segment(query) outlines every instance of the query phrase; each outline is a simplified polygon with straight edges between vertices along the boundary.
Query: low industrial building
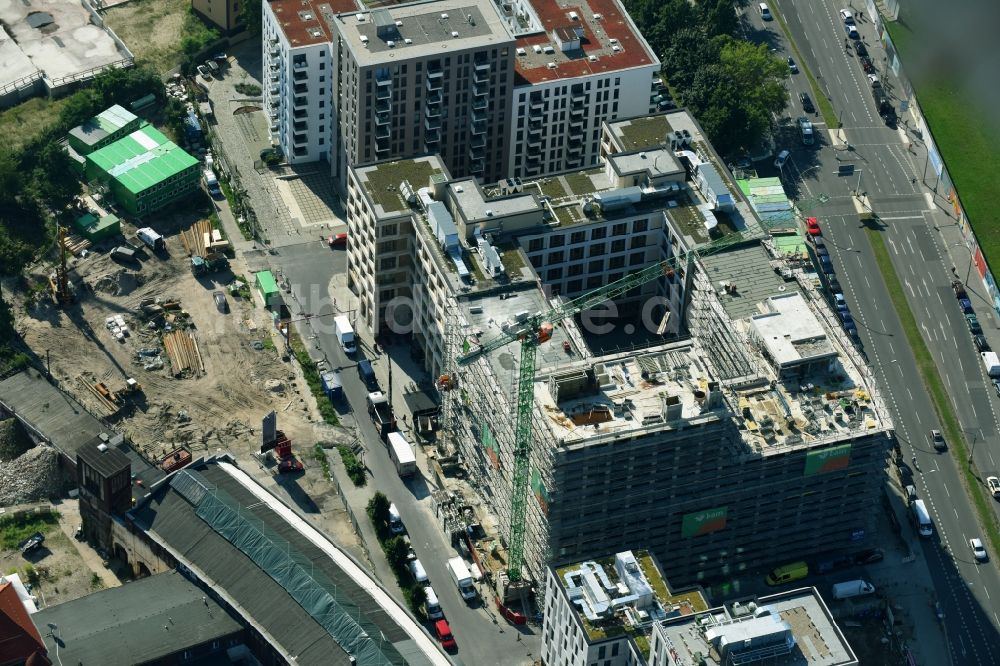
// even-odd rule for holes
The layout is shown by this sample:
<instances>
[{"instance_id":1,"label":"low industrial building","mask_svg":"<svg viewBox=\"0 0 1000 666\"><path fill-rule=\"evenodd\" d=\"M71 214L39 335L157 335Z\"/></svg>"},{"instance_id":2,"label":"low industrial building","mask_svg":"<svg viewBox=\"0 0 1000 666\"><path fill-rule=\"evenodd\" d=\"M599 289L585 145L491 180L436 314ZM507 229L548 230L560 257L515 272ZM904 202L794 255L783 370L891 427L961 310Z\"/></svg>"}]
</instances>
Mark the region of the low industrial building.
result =
<instances>
[{"instance_id":1,"label":"low industrial building","mask_svg":"<svg viewBox=\"0 0 1000 666\"><path fill-rule=\"evenodd\" d=\"M110 144L86 155L85 177L90 182L98 181L106 185L117 204L131 216L142 217L197 189L199 176L199 162L152 126L143 123L139 128Z\"/></svg>"},{"instance_id":2,"label":"low industrial building","mask_svg":"<svg viewBox=\"0 0 1000 666\"><path fill-rule=\"evenodd\" d=\"M98 217L90 212L81 216L74 221L74 225L78 233L85 238L93 243L96 243L116 235L120 233L120 219L115 214L110 214Z\"/></svg>"},{"instance_id":3,"label":"low industrial building","mask_svg":"<svg viewBox=\"0 0 1000 666\"><path fill-rule=\"evenodd\" d=\"M653 622L650 643L649 666L698 666L702 664L779 664L821 666L856 666L859 662L855 654L820 595L814 588L804 588Z\"/></svg>"},{"instance_id":4,"label":"low industrial building","mask_svg":"<svg viewBox=\"0 0 1000 666\"><path fill-rule=\"evenodd\" d=\"M197 585L179 572L171 571L135 581L127 585L101 591L39 611L32 618L36 626L41 628L50 659L58 655L59 664L100 664L104 666L131 666L135 664L231 663L232 659L248 652L243 625L217 600L216 592Z\"/></svg>"},{"instance_id":5,"label":"low industrial building","mask_svg":"<svg viewBox=\"0 0 1000 666\"><path fill-rule=\"evenodd\" d=\"M364 567L241 470L228 455L193 462L152 487L149 495L113 526L114 552L127 560L133 569L156 574L177 569L188 573L197 586L214 591L219 604L246 628L246 644L259 663L328 666L389 663L401 666L448 666L448 659L422 625L373 578Z\"/></svg>"},{"instance_id":6,"label":"low industrial building","mask_svg":"<svg viewBox=\"0 0 1000 666\"><path fill-rule=\"evenodd\" d=\"M0 576L0 666L24 666L28 664L35 666L48 666L53 662L46 657L46 648L39 630L32 621L31 615L36 609L34 603L30 601L29 594L17 576L17 575Z\"/></svg>"},{"instance_id":7,"label":"low industrial building","mask_svg":"<svg viewBox=\"0 0 1000 666\"><path fill-rule=\"evenodd\" d=\"M142 120L134 114L119 105L113 105L96 116L69 131L67 138L69 146L79 156L84 157L132 133L140 127Z\"/></svg>"},{"instance_id":8,"label":"low industrial building","mask_svg":"<svg viewBox=\"0 0 1000 666\"><path fill-rule=\"evenodd\" d=\"M628 666L644 663L649 653L649 637L653 624L672 618L689 617L707 610L708 602L699 587L681 591L671 590L655 558L646 551L622 551L610 557L584 561L547 569L541 660L545 666Z\"/></svg>"}]
</instances>

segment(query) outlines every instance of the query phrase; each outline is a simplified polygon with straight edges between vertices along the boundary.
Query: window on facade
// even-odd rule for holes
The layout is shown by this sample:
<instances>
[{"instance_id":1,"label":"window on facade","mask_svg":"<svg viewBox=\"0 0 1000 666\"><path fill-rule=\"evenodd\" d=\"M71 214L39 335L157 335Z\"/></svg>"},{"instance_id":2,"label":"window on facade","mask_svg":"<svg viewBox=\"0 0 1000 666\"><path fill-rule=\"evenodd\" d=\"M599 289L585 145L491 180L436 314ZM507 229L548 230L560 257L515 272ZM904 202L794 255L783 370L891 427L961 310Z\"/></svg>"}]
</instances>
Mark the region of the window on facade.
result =
<instances>
[{"instance_id":1,"label":"window on facade","mask_svg":"<svg viewBox=\"0 0 1000 666\"><path fill-rule=\"evenodd\" d=\"M617 223L612 228L612 236L621 236L626 234L627 230L627 225L624 223Z\"/></svg>"},{"instance_id":2,"label":"window on facade","mask_svg":"<svg viewBox=\"0 0 1000 666\"><path fill-rule=\"evenodd\" d=\"M586 239L586 232L581 231L571 233L570 243L575 244L583 243Z\"/></svg>"},{"instance_id":3,"label":"window on facade","mask_svg":"<svg viewBox=\"0 0 1000 666\"><path fill-rule=\"evenodd\" d=\"M550 264L557 263L561 263L564 259L564 251L557 251L555 252L551 252L549 253L547 262Z\"/></svg>"},{"instance_id":4,"label":"window on facade","mask_svg":"<svg viewBox=\"0 0 1000 666\"><path fill-rule=\"evenodd\" d=\"M558 247L562 247L565 242L565 235L557 235L550 236L549 247L553 248Z\"/></svg>"},{"instance_id":5,"label":"window on facade","mask_svg":"<svg viewBox=\"0 0 1000 666\"><path fill-rule=\"evenodd\" d=\"M601 276L594 276L587 279L587 289L589 290L598 288L602 286L602 280Z\"/></svg>"},{"instance_id":6,"label":"window on facade","mask_svg":"<svg viewBox=\"0 0 1000 666\"><path fill-rule=\"evenodd\" d=\"M599 260L594 260L589 263L588 269L588 273L602 272L604 268L604 263L603 258Z\"/></svg>"},{"instance_id":7,"label":"window on facade","mask_svg":"<svg viewBox=\"0 0 1000 666\"><path fill-rule=\"evenodd\" d=\"M625 264L625 256L618 256L616 257L612 257L609 261L609 268L615 269L616 268L623 268Z\"/></svg>"},{"instance_id":8,"label":"window on facade","mask_svg":"<svg viewBox=\"0 0 1000 666\"><path fill-rule=\"evenodd\" d=\"M605 254L606 247L606 243L592 243L589 247L589 256L593 257L598 256Z\"/></svg>"},{"instance_id":9,"label":"window on facade","mask_svg":"<svg viewBox=\"0 0 1000 666\"><path fill-rule=\"evenodd\" d=\"M537 255L529 257L530 262L535 269L540 268L542 263L542 258Z\"/></svg>"},{"instance_id":10,"label":"window on facade","mask_svg":"<svg viewBox=\"0 0 1000 666\"><path fill-rule=\"evenodd\" d=\"M645 252L637 252L633 253L629 256L629 265L632 266L641 265L645 260Z\"/></svg>"},{"instance_id":11,"label":"window on facade","mask_svg":"<svg viewBox=\"0 0 1000 666\"><path fill-rule=\"evenodd\" d=\"M379 264L380 270L388 270L395 269L397 264L397 257L388 257L382 259Z\"/></svg>"},{"instance_id":12,"label":"window on facade","mask_svg":"<svg viewBox=\"0 0 1000 666\"><path fill-rule=\"evenodd\" d=\"M528 251L533 252L538 251L543 249L543 239L539 238L534 238L529 241Z\"/></svg>"},{"instance_id":13,"label":"window on facade","mask_svg":"<svg viewBox=\"0 0 1000 666\"><path fill-rule=\"evenodd\" d=\"M578 279L568 281L567 286L567 291L571 292L577 292L581 290L582 286L582 280Z\"/></svg>"},{"instance_id":14,"label":"window on facade","mask_svg":"<svg viewBox=\"0 0 1000 666\"><path fill-rule=\"evenodd\" d=\"M573 264L568 267L568 276L574 276L581 275L583 272L583 266L582 262L577 264Z\"/></svg>"},{"instance_id":15,"label":"window on facade","mask_svg":"<svg viewBox=\"0 0 1000 666\"><path fill-rule=\"evenodd\" d=\"M575 247L570 249L570 253L569 256L570 260L578 260L583 259L585 251L583 247Z\"/></svg>"},{"instance_id":16,"label":"window on facade","mask_svg":"<svg viewBox=\"0 0 1000 666\"><path fill-rule=\"evenodd\" d=\"M554 268L548 270L546 276L547 281L555 281L561 279L563 271L562 268Z\"/></svg>"},{"instance_id":17,"label":"window on facade","mask_svg":"<svg viewBox=\"0 0 1000 666\"><path fill-rule=\"evenodd\" d=\"M606 237L606 227L598 227L591 230L591 240L597 240L602 239Z\"/></svg>"},{"instance_id":18,"label":"window on facade","mask_svg":"<svg viewBox=\"0 0 1000 666\"><path fill-rule=\"evenodd\" d=\"M625 249L625 239L618 239L620 240L615 240L611 242L611 251L612 253L624 251Z\"/></svg>"},{"instance_id":19,"label":"window on facade","mask_svg":"<svg viewBox=\"0 0 1000 666\"><path fill-rule=\"evenodd\" d=\"M641 220L637 220L633 222L633 232L643 232L647 231L648 227L648 219L643 219Z\"/></svg>"}]
</instances>

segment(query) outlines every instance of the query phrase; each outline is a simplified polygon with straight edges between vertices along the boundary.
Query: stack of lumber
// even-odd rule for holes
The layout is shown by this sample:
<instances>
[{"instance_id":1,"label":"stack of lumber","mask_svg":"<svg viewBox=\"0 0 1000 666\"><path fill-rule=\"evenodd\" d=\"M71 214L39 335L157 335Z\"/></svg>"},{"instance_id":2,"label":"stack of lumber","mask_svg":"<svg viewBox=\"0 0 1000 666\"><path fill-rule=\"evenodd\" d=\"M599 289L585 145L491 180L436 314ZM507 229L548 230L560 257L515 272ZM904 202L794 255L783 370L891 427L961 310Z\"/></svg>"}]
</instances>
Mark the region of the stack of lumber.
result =
<instances>
[{"instance_id":1,"label":"stack of lumber","mask_svg":"<svg viewBox=\"0 0 1000 666\"><path fill-rule=\"evenodd\" d=\"M228 241L223 240L220 232L213 229L210 221L206 219L197 222L188 229L180 233L181 239L188 256L208 257L219 252L224 252L228 245Z\"/></svg>"},{"instance_id":2,"label":"stack of lumber","mask_svg":"<svg viewBox=\"0 0 1000 666\"><path fill-rule=\"evenodd\" d=\"M163 344L171 365L173 376L188 375L203 375L204 369L197 343L192 333L188 331L171 331L163 336Z\"/></svg>"},{"instance_id":3,"label":"stack of lumber","mask_svg":"<svg viewBox=\"0 0 1000 666\"><path fill-rule=\"evenodd\" d=\"M77 255L81 251L90 247L91 243L89 240L76 235L67 235L63 241L63 244L67 252L73 255Z\"/></svg>"}]
</instances>

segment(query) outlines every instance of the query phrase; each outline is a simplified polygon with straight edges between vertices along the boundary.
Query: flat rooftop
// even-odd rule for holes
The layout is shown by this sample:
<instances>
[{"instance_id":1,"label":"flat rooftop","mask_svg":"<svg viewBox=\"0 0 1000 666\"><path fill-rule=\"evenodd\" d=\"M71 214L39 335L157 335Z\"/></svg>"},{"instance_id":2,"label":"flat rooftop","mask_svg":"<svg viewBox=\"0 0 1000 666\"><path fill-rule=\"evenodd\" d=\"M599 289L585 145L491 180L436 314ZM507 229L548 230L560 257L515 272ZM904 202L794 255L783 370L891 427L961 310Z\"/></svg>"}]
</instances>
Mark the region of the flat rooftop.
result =
<instances>
[{"instance_id":1,"label":"flat rooftop","mask_svg":"<svg viewBox=\"0 0 1000 666\"><path fill-rule=\"evenodd\" d=\"M439 176L448 177L447 168L437 155L418 158L376 163L368 166L351 167L360 185L371 201L377 216L381 218L392 217L409 213L410 207L400 192L400 185L405 181L410 184L415 194L420 188L428 187L431 176Z\"/></svg>"},{"instance_id":2,"label":"flat rooftop","mask_svg":"<svg viewBox=\"0 0 1000 666\"><path fill-rule=\"evenodd\" d=\"M81 125L70 130L69 134L75 137L86 145L93 145L129 124L137 119L133 113L116 104L103 111Z\"/></svg>"},{"instance_id":3,"label":"flat rooftop","mask_svg":"<svg viewBox=\"0 0 1000 666\"><path fill-rule=\"evenodd\" d=\"M674 650L673 663L679 666L698 666L700 657L717 664L725 662L719 650L720 641L714 641L709 637L715 632L725 637L730 644L755 630L748 627L744 629L741 624L755 624L754 612L758 609L767 609L787 626L787 632L794 640L794 645L787 654L772 656L766 662L775 666L856 666L858 660L832 615L815 588L804 588L760 598L736 611L731 607L721 607L667 619L660 622L658 629L668 638Z\"/></svg>"},{"instance_id":4,"label":"flat rooftop","mask_svg":"<svg viewBox=\"0 0 1000 666\"><path fill-rule=\"evenodd\" d=\"M20 47L3 26L0 26L0 89L11 85L13 89L19 89L29 85L31 81L38 78L42 73L32 60Z\"/></svg>"},{"instance_id":5,"label":"flat rooftop","mask_svg":"<svg viewBox=\"0 0 1000 666\"><path fill-rule=\"evenodd\" d=\"M648 65L658 64L658 60L618 0L528 0L540 24L532 26L537 32L517 37L516 84L535 83L610 73ZM567 30L581 35L571 44L574 48L563 50Z\"/></svg>"},{"instance_id":6,"label":"flat rooftop","mask_svg":"<svg viewBox=\"0 0 1000 666\"><path fill-rule=\"evenodd\" d=\"M697 588L674 592L669 586L653 556L645 551L625 551L611 556L564 565L552 570L560 587L569 598L574 614L592 642L625 633L641 640L645 632L638 625L674 617L681 617L705 611L708 605L703 592ZM641 619L638 610L644 613Z\"/></svg>"},{"instance_id":7,"label":"flat rooftop","mask_svg":"<svg viewBox=\"0 0 1000 666\"><path fill-rule=\"evenodd\" d=\"M268 0L267 4L273 12L283 34L291 47L301 47L329 43L332 35L329 25L336 13L357 9L356 3L352 0Z\"/></svg>"},{"instance_id":8,"label":"flat rooftop","mask_svg":"<svg viewBox=\"0 0 1000 666\"><path fill-rule=\"evenodd\" d=\"M100 591L81 598L43 609L32 617L37 626L44 627L49 623L58 628L54 631L46 631L43 637L50 654L58 653L65 664L101 664L105 666L128 666L132 664L153 662L176 653L187 646L194 646L240 633L243 626L210 596L179 573L174 571L141 579L124 586ZM58 647L52 633L59 637Z\"/></svg>"},{"instance_id":9,"label":"flat rooftop","mask_svg":"<svg viewBox=\"0 0 1000 666\"><path fill-rule=\"evenodd\" d=\"M360 66L364 66L410 58L445 57L454 52L491 45L498 46L505 43L512 43L513 37L492 2L461 0L431 0L337 15L330 28L342 36L347 46Z\"/></svg>"},{"instance_id":10,"label":"flat rooftop","mask_svg":"<svg viewBox=\"0 0 1000 666\"><path fill-rule=\"evenodd\" d=\"M467 222L471 224L505 216L534 212L540 212L541 206L536 196L529 194L522 194L510 196L492 197L486 196L475 180L470 178L451 182L447 185L447 189L460 208Z\"/></svg>"},{"instance_id":11,"label":"flat rooftop","mask_svg":"<svg viewBox=\"0 0 1000 666\"><path fill-rule=\"evenodd\" d=\"M119 61L131 55L119 51L117 44L109 32L93 24L89 13L82 4L57 0L32 0L28 2L0 2L0 21L31 66L15 55L9 45L0 47L0 87L32 73L31 69L42 71L49 81L84 73ZM9 71L8 64L13 66Z\"/></svg>"},{"instance_id":12,"label":"flat rooftop","mask_svg":"<svg viewBox=\"0 0 1000 666\"><path fill-rule=\"evenodd\" d=\"M760 242L748 242L734 245L719 252L701 257L701 262L719 301L732 319L742 319L761 312L758 305L770 297L799 291L799 284L791 275L785 276L774 270L782 264L772 259Z\"/></svg>"}]
</instances>

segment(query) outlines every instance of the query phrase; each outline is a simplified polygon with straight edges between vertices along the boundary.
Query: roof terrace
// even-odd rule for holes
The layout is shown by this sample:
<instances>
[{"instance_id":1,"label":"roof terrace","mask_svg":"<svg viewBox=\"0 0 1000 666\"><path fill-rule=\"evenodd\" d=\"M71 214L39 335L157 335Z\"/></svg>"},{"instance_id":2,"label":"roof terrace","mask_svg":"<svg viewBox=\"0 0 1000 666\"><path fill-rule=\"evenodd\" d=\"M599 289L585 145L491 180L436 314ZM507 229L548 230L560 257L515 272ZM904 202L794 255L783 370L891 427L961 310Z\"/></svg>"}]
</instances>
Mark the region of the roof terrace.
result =
<instances>
[{"instance_id":1,"label":"roof terrace","mask_svg":"<svg viewBox=\"0 0 1000 666\"><path fill-rule=\"evenodd\" d=\"M368 166L357 167L353 169L359 183L374 204L376 214L380 217L389 217L409 212L409 204L401 192L400 186L404 181L408 183L414 193L422 187L427 187L432 176L443 176L447 178L447 170L437 155L389 162L383 162Z\"/></svg>"}]
</instances>

